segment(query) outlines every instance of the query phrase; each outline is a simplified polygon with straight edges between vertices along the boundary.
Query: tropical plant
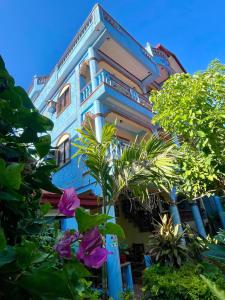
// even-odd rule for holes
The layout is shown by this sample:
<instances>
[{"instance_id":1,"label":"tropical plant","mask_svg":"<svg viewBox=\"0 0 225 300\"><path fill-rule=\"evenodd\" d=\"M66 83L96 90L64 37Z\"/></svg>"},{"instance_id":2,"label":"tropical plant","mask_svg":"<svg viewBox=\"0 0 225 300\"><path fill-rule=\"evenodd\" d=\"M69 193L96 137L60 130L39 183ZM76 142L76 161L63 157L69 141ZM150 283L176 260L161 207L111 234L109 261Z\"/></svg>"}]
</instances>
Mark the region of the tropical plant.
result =
<instances>
[{"instance_id":1,"label":"tropical plant","mask_svg":"<svg viewBox=\"0 0 225 300\"><path fill-rule=\"evenodd\" d=\"M135 296L134 291L132 291L128 289L124 291L120 294L120 300L135 300Z\"/></svg>"},{"instance_id":2,"label":"tropical plant","mask_svg":"<svg viewBox=\"0 0 225 300\"><path fill-rule=\"evenodd\" d=\"M154 233L149 236L148 246L150 255L156 263L160 263L160 265L166 265L170 266L179 267L190 258L190 253L188 247L184 243L184 239L185 231L180 232L179 227L180 225L173 226L172 219L165 215L161 217L161 222L157 222L154 224L155 228Z\"/></svg>"},{"instance_id":3,"label":"tropical plant","mask_svg":"<svg viewBox=\"0 0 225 300\"><path fill-rule=\"evenodd\" d=\"M171 177L175 177L175 171L176 147L171 140L163 140L153 135L149 140L144 139L140 142L136 142L132 143L122 151L121 156L113 155L118 144L116 136L116 126L112 124L107 123L103 126L100 141L98 139L95 130L89 121L82 129L78 130L80 137L76 139L73 145L77 150L74 156L77 156L84 161L89 170L89 174L94 178L101 189L102 202L104 213L108 214L112 205L117 201L121 193L131 192L136 197L143 200L148 198L149 188L154 188L168 190ZM103 276L103 283L104 291L106 291L106 268L104 265Z\"/></svg>"},{"instance_id":4,"label":"tropical plant","mask_svg":"<svg viewBox=\"0 0 225 300\"><path fill-rule=\"evenodd\" d=\"M91 215L79 207L80 201L73 188L64 191L59 203L59 212L66 217L73 217L76 209L76 216L79 231L72 230L58 236L58 229L47 225L51 221L55 222L54 218L50 220L44 217L50 207L49 203L41 206L40 201L43 190L61 193L51 182L51 173L56 169L54 161L44 159L50 150L51 142L49 132L53 126L52 121L40 114L33 105L26 92L20 87L15 86L13 78L9 75L1 58L0 59L0 299L7 299L94 299L98 299L97 293L91 288L91 282L87 280L92 275L87 268L100 268L107 258L108 253L104 246L104 242L101 233L116 234L124 236L123 230L118 225L108 222L110 218L106 215L102 214ZM74 248L78 248L77 253Z\"/></svg>"},{"instance_id":5,"label":"tropical plant","mask_svg":"<svg viewBox=\"0 0 225 300\"><path fill-rule=\"evenodd\" d=\"M218 299L220 300L224 300L225 298L225 290L221 290L221 289L217 287L215 283L208 279L203 275L200 275L203 280L207 285L211 291L214 296Z\"/></svg>"},{"instance_id":6,"label":"tropical plant","mask_svg":"<svg viewBox=\"0 0 225 300\"><path fill-rule=\"evenodd\" d=\"M214 263L218 266L225 272L225 231L221 229L220 230L216 236L214 236L214 238L213 242L208 245L208 249L207 250L203 252L203 254L206 258Z\"/></svg>"},{"instance_id":7,"label":"tropical plant","mask_svg":"<svg viewBox=\"0 0 225 300\"><path fill-rule=\"evenodd\" d=\"M177 187L190 199L192 199L207 194L224 191L225 183L225 129L224 125L225 117L225 101L224 97L225 89L225 65L220 64L219 61L213 61L205 71L196 73L192 75L188 74L176 74L170 77L164 84L161 90L152 93L150 99L153 104L153 108L156 114L152 122L156 122L168 132L176 135L179 139L183 155L180 161L180 183Z\"/></svg>"},{"instance_id":8,"label":"tropical plant","mask_svg":"<svg viewBox=\"0 0 225 300\"><path fill-rule=\"evenodd\" d=\"M213 281L218 285L220 289L224 286L224 280L223 275L216 266L189 263L191 264L185 264L179 268L179 269L167 266L154 265L150 268L145 271L143 279L143 300L154 299L165 300L169 299L186 300L195 300L199 299L206 300L213 300L217 299L214 295L210 290L208 286L201 277L203 273L205 277Z\"/></svg>"},{"instance_id":9,"label":"tropical plant","mask_svg":"<svg viewBox=\"0 0 225 300\"><path fill-rule=\"evenodd\" d=\"M78 149L75 156L79 156L84 159L85 163L89 170L90 174L100 186L102 191L102 196L103 206L106 213L106 206L108 208L117 201L120 194L129 190L132 194L141 200L148 198L148 194L149 188L152 188L169 191L170 187L170 179L176 177L175 163L177 152L176 147L171 140L163 140L153 135L148 140L144 139L140 142L136 141L123 149L121 156L113 155L112 154L117 146L116 131L116 125L106 123L103 127L102 132L101 141L98 141L94 129L89 122L83 129L79 130L80 136L73 145Z\"/></svg>"},{"instance_id":10,"label":"tropical plant","mask_svg":"<svg viewBox=\"0 0 225 300\"><path fill-rule=\"evenodd\" d=\"M189 224L182 225L185 230L185 235L184 233L186 243L189 250L190 255L193 259L197 260L201 260L202 258L202 254L207 248L211 240L212 239L208 236L207 235L206 239L202 239L195 230L192 229Z\"/></svg>"}]
</instances>

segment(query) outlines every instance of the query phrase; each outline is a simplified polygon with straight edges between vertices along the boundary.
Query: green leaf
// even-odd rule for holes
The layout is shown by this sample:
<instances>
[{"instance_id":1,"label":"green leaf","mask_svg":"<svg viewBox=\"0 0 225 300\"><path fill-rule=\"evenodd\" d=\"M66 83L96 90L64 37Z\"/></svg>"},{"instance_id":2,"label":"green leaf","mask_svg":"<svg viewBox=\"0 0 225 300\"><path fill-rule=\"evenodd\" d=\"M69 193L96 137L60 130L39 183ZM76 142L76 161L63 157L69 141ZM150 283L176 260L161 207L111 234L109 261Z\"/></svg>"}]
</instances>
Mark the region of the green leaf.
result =
<instances>
[{"instance_id":1,"label":"green leaf","mask_svg":"<svg viewBox=\"0 0 225 300\"><path fill-rule=\"evenodd\" d=\"M50 135L45 135L40 137L39 137L38 141L34 144L36 149L38 153L41 158L48 154L48 153L50 149L51 143L51 139Z\"/></svg>"},{"instance_id":2,"label":"green leaf","mask_svg":"<svg viewBox=\"0 0 225 300\"><path fill-rule=\"evenodd\" d=\"M101 214L91 215L82 208L78 208L76 211L76 219L78 223L79 232L84 232L92 228L101 224L103 224L108 220L112 218L104 214Z\"/></svg>"},{"instance_id":3,"label":"green leaf","mask_svg":"<svg viewBox=\"0 0 225 300\"><path fill-rule=\"evenodd\" d=\"M34 130L30 128L26 128L20 137L20 142L27 143L34 143L38 141L38 139L37 132Z\"/></svg>"},{"instance_id":4,"label":"green leaf","mask_svg":"<svg viewBox=\"0 0 225 300\"><path fill-rule=\"evenodd\" d=\"M48 269L43 270L34 270L33 273L27 273L19 279L19 285L29 292L33 295L40 297L47 297L55 299L63 298L72 299L72 296L70 290L65 272L60 270Z\"/></svg>"},{"instance_id":5,"label":"green leaf","mask_svg":"<svg viewBox=\"0 0 225 300\"><path fill-rule=\"evenodd\" d=\"M18 190L20 187L22 180L22 178L21 173L25 165L17 163L12 163L10 164L6 167L5 161L1 159L0 160L0 174L1 172L0 182L3 186L14 189Z\"/></svg>"},{"instance_id":6,"label":"green leaf","mask_svg":"<svg viewBox=\"0 0 225 300\"><path fill-rule=\"evenodd\" d=\"M203 255L210 258L211 259L219 261L225 263L225 246L223 245L216 245L212 244L209 246L209 250L208 250L204 252L203 251Z\"/></svg>"},{"instance_id":7,"label":"green leaf","mask_svg":"<svg viewBox=\"0 0 225 300\"><path fill-rule=\"evenodd\" d=\"M45 203L40 206L41 212L41 213L43 216L47 214L50 210L52 207L53 206L49 203Z\"/></svg>"},{"instance_id":8,"label":"green leaf","mask_svg":"<svg viewBox=\"0 0 225 300\"><path fill-rule=\"evenodd\" d=\"M4 250L6 248L7 244L7 242L5 236L4 231L1 227L0 230L0 251Z\"/></svg>"},{"instance_id":9,"label":"green leaf","mask_svg":"<svg viewBox=\"0 0 225 300\"><path fill-rule=\"evenodd\" d=\"M198 136L202 138L206 136L205 132L201 131L197 131Z\"/></svg>"},{"instance_id":10,"label":"green leaf","mask_svg":"<svg viewBox=\"0 0 225 300\"><path fill-rule=\"evenodd\" d=\"M32 242L26 241L25 241L22 246L16 246L15 251L17 260L17 264L18 264L20 268L25 269L28 267L38 259L38 258L43 254L39 252L36 244Z\"/></svg>"},{"instance_id":11,"label":"green leaf","mask_svg":"<svg viewBox=\"0 0 225 300\"><path fill-rule=\"evenodd\" d=\"M75 259L74 259L69 262L65 264L65 267L70 276L74 276L74 273L79 278L91 276L91 273L86 269L84 265L79 262Z\"/></svg>"},{"instance_id":12,"label":"green leaf","mask_svg":"<svg viewBox=\"0 0 225 300\"><path fill-rule=\"evenodd\" d=\"M13 163L8 166L7 167L5 173L5 181L8 187L18 190L19 189L22 182L22 178L21 173L25 165L17 163Z\"/></svg>"},{"instance_id":13,"label":"green leaf","mask_svg":"<svg viewBox=\"0 0 225 300\"><path fill-rule=\"evenodd\" d=\"M0 268L5 265L11 263L13 260L14 262L15 257L15 253L13 247L8 246L7 248L1 251L0 252Z\"/></svg>"},{"instance_id":14,"label":"green leaf","mask_svg":"<svg viewBox=\"0 0 225 300\"><path fill-rule=\"evenodd\" d=\"M123 228L118 224L110 222L107 222L100 230L100 231L103 235L108 234L118 235L116 236L119 237L123 239L125 238L125 234Z\"/></svg>"}]
</instances>

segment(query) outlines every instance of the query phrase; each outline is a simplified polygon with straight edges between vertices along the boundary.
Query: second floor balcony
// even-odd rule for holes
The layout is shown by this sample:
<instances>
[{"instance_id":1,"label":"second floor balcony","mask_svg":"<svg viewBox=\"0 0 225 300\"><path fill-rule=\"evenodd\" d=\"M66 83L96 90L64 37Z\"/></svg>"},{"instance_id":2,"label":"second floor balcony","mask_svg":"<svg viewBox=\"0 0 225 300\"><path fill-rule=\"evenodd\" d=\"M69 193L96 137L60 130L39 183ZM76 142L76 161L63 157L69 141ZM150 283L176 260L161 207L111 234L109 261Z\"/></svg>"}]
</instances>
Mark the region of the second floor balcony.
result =
<instances>
[{"instance_id":1,"label":"second floor balcony","mask_svg":"<svg viewBox=\"0 0 225 300\"><path fill-rule=\"evenodd\" d=\"M142 94L135 89L137 88L131 88L128 84L124 82L116 76L112 74L104 69L100 69L97 73L95 77L95 89L93 89L93 83L91 82L88 83L82 88L80 97L81 99L81 103L82 103L90 98L100 86L104 85L109 87L126 97L150 110L151 110L152 106L149 101L148 97L143 94Z\"/></svg>"}]
</instances>

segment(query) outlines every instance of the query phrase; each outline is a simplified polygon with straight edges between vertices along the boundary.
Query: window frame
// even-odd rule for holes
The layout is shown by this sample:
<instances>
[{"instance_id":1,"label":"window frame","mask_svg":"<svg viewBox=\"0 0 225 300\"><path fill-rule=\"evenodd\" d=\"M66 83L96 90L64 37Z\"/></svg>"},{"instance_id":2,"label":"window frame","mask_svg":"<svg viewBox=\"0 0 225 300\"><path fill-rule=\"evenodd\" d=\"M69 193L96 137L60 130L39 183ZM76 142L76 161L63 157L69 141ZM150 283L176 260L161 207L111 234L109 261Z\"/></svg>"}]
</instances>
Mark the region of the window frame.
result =
<instances>
[{"instance_id":1,"label":"window frame","mask_svg":"<svg viewBox=\"0 0 225 300\"><path fill-rule=\"evenodd\" d=\"M62 113L64 112L66 108L70 105L71 101L71 87L70 83L66 83L61 89L61 90L57 99L56 109L56 113L57 117Z\"/></svg>"},{"instance_id":2,"label":"window frame","mask_svg":"<svg viewBox=\"0 0 225 300\"><path fill-rule=\"evenodd\" d=\"M60 137L56 146L57 149L56 154L56 163L59 168L60 168L67 164L71 159L71 144L70 135L65 133Z\"/></svg>"}]
</instances>

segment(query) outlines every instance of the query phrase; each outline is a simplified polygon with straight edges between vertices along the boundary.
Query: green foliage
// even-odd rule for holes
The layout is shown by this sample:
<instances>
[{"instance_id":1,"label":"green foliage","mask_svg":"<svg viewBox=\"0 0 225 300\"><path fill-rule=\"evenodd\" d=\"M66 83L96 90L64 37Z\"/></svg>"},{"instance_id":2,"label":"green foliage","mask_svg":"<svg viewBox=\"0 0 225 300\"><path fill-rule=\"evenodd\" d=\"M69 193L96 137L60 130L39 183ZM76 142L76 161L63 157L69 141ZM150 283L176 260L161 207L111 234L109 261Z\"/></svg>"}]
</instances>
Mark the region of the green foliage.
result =
<instances>
[{"instance_id":1,"label":"green foliage","mask_svg":"<svg viewBox=\"0 0 225 300\"><path fill-rule=\"evenodd\" d=\"M117 237L124 239L125 238L125 234L123 228L118 224L110 222L108 222L104 224L100 229L101 234L104 235L108 234L117 235Z\"/></svg>"},{"instance_id":2,"label":"green foliage","mask_svg":"<svg viewBox=\"0 0 225 300\"><path fill-rule=\"evenodd\" d=\"M202 259L202 253L207 249L210 242L210 238L209 235L206 239L202 239L198 234L198 233L191 228L190 225L186 224L188 225L183 226L185 233L185 238L189 252L191 258L197 261L198 259L198 261Z\"/></svg>"},{"instance_id":3,"label":"green foliage","mask_svg":"<svg viewBox=\"0 0 225 300\"><path fill-rule=\"evenodd\" d=\"M50 137L47 131L52 129L53 125L52 121L41 115L34 107L31 101L24 90L20 87L15 86L14 81L5 68L2 58L0 58L0 150L0 226L3 230L8 244L13 245L21 240L22 235L33 229L38 227L35 223L38 217L39 200L41 195L41 189L52 191L59 191L51 183L50 175L55 169L54 162L47 162L42 159L44 155L48 153L50 149Z\"/></svg>"},{"instance_id":4,"label":"green foliage","mask_svg":"<svg viewBox=\"0 0 225 300\"><path fill-rule=\"evenodd\" d=\"M198 264L186 264L177 269L172 267L155 265L145 271L144 275L143 300L152 299L156 299L165 300L169 299L184 300L196 300L200 299L204 300L212 300L216 298L212 293L207 285L200 276L200 274L204 274L208 278L212 280L217 283L220 287L224 285L224 281L222 273L215 267L210 265L206 266Z\"/></svg>"},{"instance_id":5,"label":"green foliage","mask_svg":"<svg viewBox=\"0 0 225 300\"><path fill-rule=\"evenodd\" d=\"M76 219L78 223L78 228L80 233L82 233L94 227L95 226L100 225L104 223L108 220L112 218L104 214L98 214L92 215L84 210L83 208L78 208L76 211Z\"/></svg>"},{"instance_id":6,"label":"green foliage","mask_svg":"<svg viewBox=\"0 0 225 300\"><path fill-rule=\"evenodd\" d=\"M188 247L184 243L184 236L185 232L179 232L179 225L174 226L171 219L168 218L166 214L161 219L161 223L157 222L155 225L155 229L154 233L150 235L148 243L149 253L156 263L159 262L161 265L165 265L179 267L190 258L190 253Z\"/></svg>"},{"instance_id":7,"label":"green foliage","mask_svg":"<svg viewBox=\"0 0 225 300\"><path fill-rule=\"evenodd\" d=\"M135 297L134 292L128 289L124 291L120 294L120 300L135 300Z\"/></svg>"},{"instance_id":8,"label":"green foliage","mask_svg":"<svg viewBox=\"0 0 225 300\"><path fill-rule=\"evenodd\" d=\"M206 71L195 73L194 75L186 74L176 74L170 77L164 84L162 89L152 94L150 98L154 105L153 107L156 114L153 120L164 128L168 133L175 134L179 137L183 154L182 160L180 158L180 167L181 171L180 178L180 190L186 194L191 199L202 195L213 190L224 190L225 184L224 178L225 172L225 129L224 125L225 117L225 100L224 96L225 90L225 66L221 64L217 61L213 61Z\"/></svg>"},{"instance_id":9,"label":"green foliage","mask_svg":"<svg viewBox=\"0 0 225 300\"><path fill-rule=\"evenodd\" d=\"M54 127L52 121L40 114L33 105L26 92L20 87L15 86L13 78L9 75L1 58L0 59L0 299L41 299L45 300L52 299L98 299L98 294L91 289L91 282L87 281L90 273L75 257L70 261L63 260L56 254L53 248L58 236L58 228L50 220L44 218L50 207L49 205L40 206L42 190L61 193L51 182L51 173L57 169L53 161L47 161L43 158L48 154L51 146L51 140L48 132ZM83 214L80 221L79 227L85 230L105 222L106 216L96 216L92 217L88 214ZM81 223L83 217L86 221Z\"/></svg>"},{"instance_id":10,"label":"green foliage","mask_svg":"<svg viewBox=\"0 0 225 300\"><path fill-rule=\"evenodd\" d=\"M208 249L205 251L203 253L204 256L215 264L222 269L224 273L225 271L225 231L221 229L220 230L216 236L214 237L214 241L208 245Z\"/></svg>"},{"instance_id":11,"label":"green foliage","mask_svg":"<svg viewBox=\"0 0 225 300\"><path fill-rule=\"evenodd\" d=\"M217 299L222 300L224 300L225 298L225 291L222 290L217 287L215 283L208 279L203 275L200 275L203 280L207 285L210 289L213 294L214 295L215 295Z\"/></svg>"},{"instance_id":12,"label":"green foliage","mask_svg":"<svg viewBox=\"0 0 225 300\"><path fill-rule=\"evenodd\" d=\"M159 189L169 190L169 184L171 177L175 177L175 161L177 153L174 144L170 141L164 141L154 136L147 140L137 141L124 149L121 156L111 155L117 146L116 131L116 127L112 124L105 124L102 131L101 143L97 140L95 132L90 123L81 130L78 130L80 136L73 145L78 149L75 156L79 156L81 160L84 159L85 163L89 170L91 175L101 187L103 195L103 206L106 212L106 207L114 203L118 200L118 196L123 192L130 191L140 199L144 199L148 198L148 191L149 187Z\"/></svg>"}]
</instances>

